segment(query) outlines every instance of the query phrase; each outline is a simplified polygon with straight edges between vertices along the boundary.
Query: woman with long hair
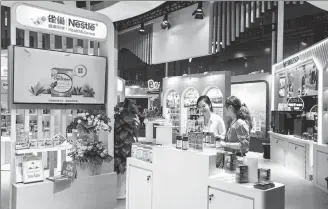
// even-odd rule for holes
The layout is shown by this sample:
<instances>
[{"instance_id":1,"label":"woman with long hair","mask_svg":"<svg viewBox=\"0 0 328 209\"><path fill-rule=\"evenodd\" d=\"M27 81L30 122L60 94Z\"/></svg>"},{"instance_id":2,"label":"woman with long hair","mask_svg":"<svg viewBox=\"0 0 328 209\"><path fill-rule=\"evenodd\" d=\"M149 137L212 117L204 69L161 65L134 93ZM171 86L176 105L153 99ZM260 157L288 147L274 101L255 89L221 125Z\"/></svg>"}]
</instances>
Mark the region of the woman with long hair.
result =
<instances>
[{"instance_id":1,"label":"woman with long hair","mask_svg":"<svg viewBox=\"0 0 328 209\"><path fill-rule=\"evenodd\" d=\"M204 131L208 132L212 132L216 136L224 135L225 133L225 124L223 119L218 115L214 113L213 112L212 102L211 102L209 97L205 95L198 97L197 103L196 103L198 108L202 114L204 118Z\"/></svg>"},{"instance_id":2,"label":"woman with long hair","mask_svg":"<svg viewBox=\"0 0 328 209\"><path fill-rule=\"evenodd\" d=\"M225 138L221 145L226 151L230 151L235 153L240 156L244 155L249 151L250 132L252 128L252 121L249 110L246 105L241 103L240 99L234 96L231 96L226 99L225 104L225 108L227 116L231 118L228 123L228 127Z\"/></svg>"}]
</instances>

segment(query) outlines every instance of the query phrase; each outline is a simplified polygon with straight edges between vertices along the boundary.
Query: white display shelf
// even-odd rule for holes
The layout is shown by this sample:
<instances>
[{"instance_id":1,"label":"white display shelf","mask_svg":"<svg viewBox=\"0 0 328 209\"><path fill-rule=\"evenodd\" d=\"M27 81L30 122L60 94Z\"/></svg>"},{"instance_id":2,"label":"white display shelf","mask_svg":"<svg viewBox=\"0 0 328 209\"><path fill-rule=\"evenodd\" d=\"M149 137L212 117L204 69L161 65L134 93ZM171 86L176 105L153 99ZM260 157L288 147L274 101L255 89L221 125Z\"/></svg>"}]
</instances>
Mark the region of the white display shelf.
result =
<instances>
[{"instance_id":1,"label":"white display shelf","mask_svg":"<svg viewBox=\"0 0 328 209\"><path fill-rule=\"evenodd\" d=\"M11 116L11 113L1 113L2 116ZM16 112L16 116L20 115L21 114L17 114Z\"/></svg>"},{"instance_id":2,"label":"white display shelf","mask_svg":"<svg viewBox=\"0 0 328 209\"><path fill-rule=\"evenodd\" d=\"M18 154L25 154L39 152L37 153L43 152L54 151L58 151L70 149L70 147L66 146L64 147L59 147L43 148L29 149L15 150L15 153Z\"/></svg>"}]
</instances>

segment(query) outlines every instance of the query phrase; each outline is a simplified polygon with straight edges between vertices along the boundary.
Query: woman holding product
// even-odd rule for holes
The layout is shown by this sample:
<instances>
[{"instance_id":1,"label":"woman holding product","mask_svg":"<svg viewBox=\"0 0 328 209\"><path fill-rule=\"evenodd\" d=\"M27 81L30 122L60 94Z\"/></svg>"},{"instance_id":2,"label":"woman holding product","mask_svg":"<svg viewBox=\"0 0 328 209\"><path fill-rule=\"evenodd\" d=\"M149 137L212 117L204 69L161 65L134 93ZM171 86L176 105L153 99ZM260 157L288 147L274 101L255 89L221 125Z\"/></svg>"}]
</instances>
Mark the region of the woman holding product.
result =
<instances>
[{"instance_id":1,"label":"woman holding product","mask_svg":"<svg viewBox=\"0 0 328 209\"><path fill-rule=\"evenodd\" d=\"M227 151L233 152L240 156L244 156L248 152L249 148L250 136L250 132L252 128L252 122L250 114L248 109L246 105L241 103L240 99L234 96L231 96L226 99L225 104L226 111L227 115L230 119L228 123L228 127L225 138L221 143L221 147L222 147Z\"/></svg>"},{"instance_id":2,"label":"woman holding product","mask_svg":"<svg viewBox=\"0 0 328 209\"><path fill-rule=\"evenodd\" d=\"M209 97L205 95L199 97L196 104L201 114L203 115L204 119L204 132L212 132L216 136L224 135L226 130L225 128L225 124L222 118L218 115L214 113L213 112L212 102L211 102Z\"/></svg>"}]
</instances>

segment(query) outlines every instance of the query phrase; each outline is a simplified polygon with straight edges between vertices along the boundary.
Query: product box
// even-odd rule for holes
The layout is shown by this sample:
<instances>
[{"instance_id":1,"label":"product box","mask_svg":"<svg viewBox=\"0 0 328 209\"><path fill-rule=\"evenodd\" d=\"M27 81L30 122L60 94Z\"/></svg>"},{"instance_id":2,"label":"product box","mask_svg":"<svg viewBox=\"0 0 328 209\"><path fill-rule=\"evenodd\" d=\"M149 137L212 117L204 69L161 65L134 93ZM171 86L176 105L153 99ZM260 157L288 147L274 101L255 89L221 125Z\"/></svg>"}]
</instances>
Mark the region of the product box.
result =
<instances>
[{"instance_id":1,"label":"product box","mask_svg":"<svg viewBox=\"0 0 328 209\"><path fill-rule=\"evenodd\" d=\"M32 157L24 158L23 167L23 181L24 183L28 183L42 181L44 180L42 161L42 158L40 157L34 157L34 156Z\"/></svg>"},{"instance_id":2,"label":"product box","mask_svg":"<svg viewBox=\"0 0 328 209\"><path fill-rule=\"evenodd\" d=\"M234 171L236 170L237 158L236 154L230 153L231 152L226 152L225 155L225 160L224 158L225 162L224 169L227 171Z\"/></svg>"},{"instance_id":3,"label":"product box","mask_svg":"<svg viewBox=\"0 0 328 209\"><path fill-rule=\"evenodd\" d=\"M54 147L54 143L52 139L46 139L45 142L45 148L50 148Z\"/></svg>"},{"instance_id":4,"label":"product box","mask_svg":"<svg viewBox=\"0 0 328 209\"><path fill-rule=\"evenodd\" d=\"M216 168L224 169L222 168L224 168L224 164L225 160L224 161L225 153L224 151L220 151L222 152L217 152L216 157Z\"/></svg>"},{"instance_id":5,"label":"product box","mask_svg":"<svg viewBox=\"0 0 328 209\"><path fill-rule=\"evenodd\" d=\"M271 170L269 169L260 168L259 170L258 168L258 181L261 182L266 181L270 181L271 179Z\"/></svg>"},{"instance_id":6,"label":"product box","mask_svg":"<svg viewBox=\"0 0 328 209\"><path fill-rule=\"evenodd\" d=\"M45 140L39 140L37 142L39 150L40 149L45 148Z\"/></svg>"},{"instance_id":7,"label":"product box","mask_svg":"<svg viewBox=\"0 0 328 209\"><path fill-rule=\"evenodd\" d=\"M248 175L248 166L246 165L239 165L238 167L237 165L235 179L237 183L247 183L249 182Z\"/></svg>"},{"instance_id":8,"label":"product box","mask_svg":"<svg viewBox=\"0 0 328 209\"><path fill-rule=\"evenodd\" d=\"M30 139L29 142L29 148L32 149L36 149L38 147L37 140L35 139Z\"/></svg>"}]
</instances>

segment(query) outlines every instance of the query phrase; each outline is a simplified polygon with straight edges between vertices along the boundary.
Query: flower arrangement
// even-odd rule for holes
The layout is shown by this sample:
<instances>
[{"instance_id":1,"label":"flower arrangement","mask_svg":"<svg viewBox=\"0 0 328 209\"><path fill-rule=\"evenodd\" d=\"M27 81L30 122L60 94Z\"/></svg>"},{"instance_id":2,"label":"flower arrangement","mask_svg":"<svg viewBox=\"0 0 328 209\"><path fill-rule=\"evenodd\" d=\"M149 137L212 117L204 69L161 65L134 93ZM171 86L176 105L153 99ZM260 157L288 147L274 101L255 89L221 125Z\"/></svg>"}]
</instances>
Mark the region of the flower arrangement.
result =
<instances>
[{"instance_id":1,"label":"flower arrangement","mask_svg":"<svg viewBox=\"0 0 328 209\"><path fill-rule=\"evenodd\" d=\"M104 144L100 141L89 142L85 143L82 142L82 138L81 140L80 138L76 144L76 147L71 149L69 154L67 155L72 157L75 162L80 163L85 163L90 162L95 164L100 165L104 162L109 162L114 158L108 154L108 151Z\"/></svg>"},{"instance_id":2,"label":"flower arrangement","mask_svg":"<svg viewBox=\"0 0 328 209\"><path fill-rule=\"evenodd\" d=\"M82 163L91 162L97 164L102 164L104 161L109 162L114 158L108 154L108 150L103 143L104 142L98 141L98 135L99 131L111 132L112 128L110 125L110 119L105 114L98 112L94 112L91 111L83 113L79 113L67 127L68 130L77 129L77 139L74 143L73 147L68 154L68 155L72 157L74 161L78 163Z\"/></svg>"}]
</instances>

